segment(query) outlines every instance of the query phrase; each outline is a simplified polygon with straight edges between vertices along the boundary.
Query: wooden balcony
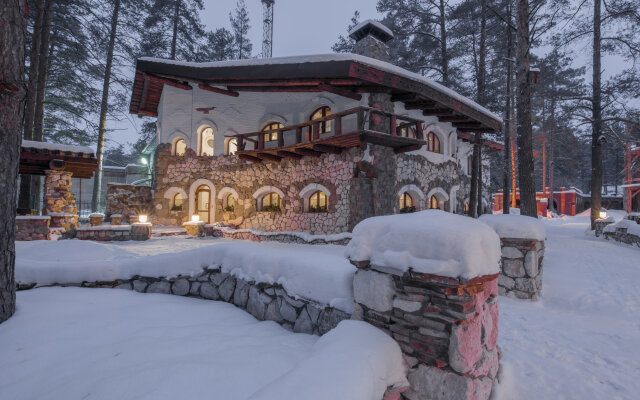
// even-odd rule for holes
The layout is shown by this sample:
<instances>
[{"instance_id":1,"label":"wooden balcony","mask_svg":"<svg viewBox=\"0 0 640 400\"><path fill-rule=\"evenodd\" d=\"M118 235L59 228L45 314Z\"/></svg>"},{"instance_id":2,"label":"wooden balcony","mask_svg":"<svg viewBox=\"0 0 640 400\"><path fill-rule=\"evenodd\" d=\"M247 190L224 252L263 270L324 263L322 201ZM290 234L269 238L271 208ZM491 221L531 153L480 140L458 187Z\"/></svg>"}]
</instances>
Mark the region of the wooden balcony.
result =
<instances>
[{"instance_id":1,"label":"wooden balcony","mask_svg":"<svg viewBox=\"0 0 640 400\"><path fill-rule=\"evenodd\" d=\"M325 153L333 153L338 154L344 150L370 143L393 148L396 153L416 150L425 144L422 128L422 121L392 114L368 107L358 107L330 115L326 117L291 126L286 126L278 129L228 136L236 138L239 158L252 162L279 161L284 158L299 159L305 156L317 157Z\"/></svg>"}]
</instances>

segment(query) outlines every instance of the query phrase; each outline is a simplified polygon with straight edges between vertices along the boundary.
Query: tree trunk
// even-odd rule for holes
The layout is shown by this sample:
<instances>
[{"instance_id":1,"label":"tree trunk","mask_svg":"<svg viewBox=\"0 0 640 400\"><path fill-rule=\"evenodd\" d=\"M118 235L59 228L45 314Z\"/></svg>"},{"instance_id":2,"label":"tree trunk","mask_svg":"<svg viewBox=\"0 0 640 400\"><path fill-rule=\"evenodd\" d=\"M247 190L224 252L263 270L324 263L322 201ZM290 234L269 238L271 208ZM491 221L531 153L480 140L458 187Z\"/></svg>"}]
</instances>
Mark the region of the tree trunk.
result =
<instances>
[{"instance_id":1,"label":"tree trunk","mask_svg":"<svg viewBox=\"0 0 640 400\"><path fill-rule=\"evenodd\" d=\"M507 46L507 62L506 102L504 130L504 155L503 178L503 214L510 214L510 204L511 190L515 189L511 187L512 174L511 167L512 163L511 154L511 126L513 114L511 112L512 86L513 65L512 61L513 53L513 34L510 24L512 20L511 7L511 0L507 0L507 18L509 23L506 24Z\"/></svg>"},{"instance_id":2,"label":"tree trunk","mask_svg":"<svg viewBox=\"0 0 640 400\"><path fill-rule=\"evenodd\" d=\"M172 37L171 50L170 59L175 60L176 55L177 39L178 32L179 12L181 0L175 0L174 16L173 21L173 30Z\"/></svg>"},{"instance_id":3,"label":"tree trunk","mask_svg":"<svg viewBox=\"0 0 640 400\"><path fill-rule=\"evenodd\" d=\"M448 64L449 64L448 56L447 41L446 18L445 0L440 0L439 13L440 11L440 28L441 50L441 59L442 79L443 85L448 86L449 82Z\"/></svg>"},{"instance_id":4,"label":"tree trunk","mask_svg":"<svg viewBox=\"0 0 640 400\"><path fill-rule=\"evenodd\" d=\"M474 218L478 217L477 216L478 204L478 174L479 172L477 167L479 154L478 153L479 147L474 143L478 138L477 134L474 138L472 161L471 181L470 194L468 215Z\"/></svg>"},{"instance_id":5,"label":"tree trunk","mask_svg":"<svg viewBox=\"0 0 640 400\"><path fill-rule=\"evenodd\" d=\"M486 83L486 55L487 51L486 46L486 30L487 8L487 0L481 0L481 26L479 44L479 58L477 84L477 93L478 103L483 106L487 103L485 101ZM475 166L477 169L477 189L478 193L477 198L477 216L481 215L483 211L482 196L483 189L482 172L482 133L478 132L474 135L476 136L477 158Z\"/></svg>"},{"instance_id":6,"label":"tree trunk","mask_svg":"<svg viewBox=\"0 0 640 400\"><path fill-rule=\"evenodd\" d=\"M15 233L16 193L26 91L24 79L26 12L25 0L3 0L0 4L0 50L0 111L0 147L1 151L0 156L0 218L0 323L11 317L15 311Z\"/></svg>"},{"instance_id":7,"label":"tree trunk","mask_svg":"<svg viewBox=\"0 0 640 400\"><path fill-rule=\"evenodd\" d=\"M100 209L100 203L103 167L103 159L104 147L108 101L110 81L113 58L119 13L121 2L120 0L115 0L110 29L110 34L107 52L107 58L106 62L101 103L99 125L99 132L96 155L98 163L98 167L95 173L92 201L92 212L98 212Z\"/></svg>"},{"instance_id":8,"label":"tree trunk","mask_svg":"<svg viewBox=\"0 0 640 400\"><path fill-rule=\"evenodd\" d=\"M601 0L594 0L594 7L593 48L592 111L592 129L591 180L591 230L595 229L595 221L599 216L601 205L602 177L602 124L601 61Z\"/></svg>"},{"instance_id":9,"label":"tree trunk","mask_svg":"<svg viewBox=\"0 0 640 400\"><path fill-rule=\"evenodd\" d=\"M483 204L483 195L482 197L483 189L483 183L482 176L483 172L482 161L482 146L478 144L478 163L476 167L478 171L478 178L477 189L478 193L477 198L478 196L477 203L477 211L476 215L479 217L483 213L484 209ZM479 139L481 144L482 138L480 133Z\"/></svg>"},{"instance_id":10,"label":"tree trunk","mask_svg":"<svg viewBox=\"0 0 640 400\"><path fill-rule=\"evenodd\" d=\"M517 73L518 89L517 106L519 179L520 187L520 207L522 215L537 217L536 190L535 192L532 132L531 101L531 83L529 79L530 58L529 45L529 7L528 0L518 0L518 20Z\"/></svg>"},{"instance_id":11,"label":"tree trunk","mask_svg":"<svg viewBox=\"0 0 640 400\"><path fill-rule=\"evenodd\" d=\"M37 84L38 62L42 29L44 22L44 0L37 0L34 8L36 13L31 41L29 74L24 121L24 140L33 140L33 128L35 108L35 96ZM30 209L32 204L31 199L31 175L24 174L20 176L20 185L18 205L19 209L25 211Z\"/></svg>"}]
</instances>

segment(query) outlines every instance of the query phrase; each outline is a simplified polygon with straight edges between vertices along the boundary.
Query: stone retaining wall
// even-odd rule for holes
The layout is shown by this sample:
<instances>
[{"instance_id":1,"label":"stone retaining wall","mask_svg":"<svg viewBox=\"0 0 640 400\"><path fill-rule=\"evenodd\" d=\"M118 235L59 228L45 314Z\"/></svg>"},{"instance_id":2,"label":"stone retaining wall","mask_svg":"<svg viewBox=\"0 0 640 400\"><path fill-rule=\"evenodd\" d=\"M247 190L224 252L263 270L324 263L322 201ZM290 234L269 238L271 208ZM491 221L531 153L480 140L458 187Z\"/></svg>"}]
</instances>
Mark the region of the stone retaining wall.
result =
<instances>
[{"instance_id":1,"label":"stone retaining wall","mask_svg":"<svg viewBox=\"0 0 640 400\"><path fill-rule=\"evenodd\" d=\"M49 240L49 234L50 216L17 216L15 223L15 241Z\"/></svg>"},{"instance_id":2,"label":"stone retaining wall","mask_svg":"<svg viewBox=\"0 0 640 400\"><path fill-rule=\"evenodd\" d=\"M80 284L64 285L60 286L76 286L98 288L116 288L132 290L144 293L162 293L228 302L247 311L259 320L268 320L276 322L285 328L294 332L323 335L335 327L340 321L351 318L349 313L307 299L291 297L280 285L254 282L248 282L222 271L218 268L207 268L198 276L181 276L170 278L135 277L131 279L106 282L85 282ZM27 285L17 289L30 289L34 285Z\"/></svg>"},{"instance_id":3,"label":"stone retaining wall","mask_svg":"<svg viewBox=\"0 0 640 400\"><path fill-rule=\"evenodd\" d=\"M152 226L148 223L135 223L131 225L121 225L113 226L109 225L89 226L80 227L76 229L76 238L80 240L109 241L126 241L130 240L139 241L143 241L148 240L151 236Z\"/></svg>"},{"instance_id":4,"label":"stone retaining wall","mask_svg":"<svg viewBox=\"0 0 640 400\"><path fill-rule=\"evenodd\" d=\"M336 235L329 235L325 236L321 235L314 237L311 235L304 237L299 234L291 232L266 232L242 230L235 230L227 228L223 228L210 225L204 226L204 232L206 236L220 237L232 239L258 241L275 241L284 243L307 244L325 244L344 245L348 244L351 239L350 237L343 237Z\"/></svg>"},{"instance_id":5,"label":"stone retaining wall","mask_svg":"<svg viewBox=\"0 0 640 400\"><path fill-rule=\"evenodd\" d=\"M635 245L640 247L640 236L628 232L628 228L622 227L616 227L614 231L608 231L605 229L603 233L606 240L612 239L619 242L627 244Z\"/></svg>"},{"instance_id":6,"label":"stone retaining wall","mask_svg":"<svg viewBox=\"0 0 640 400\"><path fill-rule=\"evenodd\" d=\"M452 278L409 272L404 273L390 268L373 266L361 262L354 264L359 268L354 279L355 310L353 318L366 321L389 333L400 345L409 368L408 377L411 387L403 396L411 400L432 399L436 400L469 399L488 399L499 367L500 351L497 342L498 333L497 274L476 278L466 283Z\"/></svg>"},{"instance_id":7,"label":"stone retaining wall","mask_svg":"<svg viewBox=\"0 0 640 400\"><path fill-rule=\"evenodd\" d=\"M543 266L543 262L545 247L544 241L540 241L528 239L501 238L502 254L502 270L498 282L500 295L521 299L538 300L542 290Z\"/></svg>"}]
</instances>

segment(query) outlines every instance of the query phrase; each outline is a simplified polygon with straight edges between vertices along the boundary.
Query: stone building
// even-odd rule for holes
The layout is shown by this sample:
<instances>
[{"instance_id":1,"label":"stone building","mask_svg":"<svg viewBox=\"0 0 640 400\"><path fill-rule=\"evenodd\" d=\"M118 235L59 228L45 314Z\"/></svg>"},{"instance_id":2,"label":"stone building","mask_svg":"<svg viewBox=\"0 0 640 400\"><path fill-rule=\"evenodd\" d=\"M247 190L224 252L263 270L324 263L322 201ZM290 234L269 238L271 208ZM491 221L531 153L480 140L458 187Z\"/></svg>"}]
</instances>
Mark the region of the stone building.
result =
<instances>
[{"instance_id":1,"label":"stone building","mask_svg":"<svg viewBox=\"0 0 640 400\"><path fill-rule=\"evenodd\" d=\"M152 162L154 215L159 223L175 225L197 218L208 223L222 222L237 227L273 231L303 231L320 235L349 231L362 219L372 216L434 208L461 213L468 198L470 139L473 132L500 132L502 121L499 117L472 101L429 79L390 64L386 42L394 36L385 26L373 21L366 21L354 29L350 36L357 40L355 54L338 54L202 63L191 63L149 58L138 59L130 109L130 113L157 117L157 146Z\"/></svg>"}]
</instances>

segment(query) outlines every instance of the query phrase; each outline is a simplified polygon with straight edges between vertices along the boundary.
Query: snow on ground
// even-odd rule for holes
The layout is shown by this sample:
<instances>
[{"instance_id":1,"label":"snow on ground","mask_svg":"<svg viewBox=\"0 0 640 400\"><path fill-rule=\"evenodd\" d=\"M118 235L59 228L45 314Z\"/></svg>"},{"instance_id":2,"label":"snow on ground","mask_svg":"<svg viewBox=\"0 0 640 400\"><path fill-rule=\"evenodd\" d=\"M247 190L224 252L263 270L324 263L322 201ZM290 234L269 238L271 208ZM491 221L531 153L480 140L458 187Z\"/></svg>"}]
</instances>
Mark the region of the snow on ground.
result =
<instances>
[{"instance_id":1,"label":"snow on ground","mask_svg":"<svg viewBox=\"0 0 640 400\"><path fill-rule=\"evenodd\" d=\"M640 249L584 234L590 220L586 217L564 217L545 220L547 233L542 300L536 303L500 297L499 342L503 352L503 371L508 379L500 387L504 399L637 399L640 392L640 312Z\"/></svg>"},{"instance_id":2,"label":"snow on ground","mask_svg":"<svg viewBox=\"0 0 640 400\"><path fill-rule=\"evenodd\" d=\"M180 275L197 275L207 266L221 266L223 270L248 281L279 283L290 294L334 306L348 312L352 311L352 281L355 268L343 257L344 246L326 245L303 245L268 242L260 243L221 239L202 239L186 237L163 237L141 242L98 242L77 240L16 242L17 259L16 264L16 281L24 284L35 283L42 285L57 283L76 283L128 279L138 275L150 277L170 277Z\"/></svg>"},{"instance_id":3,"label":"snow on ground","mask_svg":"<svg viewBox=\"0 0 640 400\"><path fill-rule=\"evenodd\" d=\"M111 289L41 288L17 293L17 313L0 327L0 398L13 400L32 399L248 399L275 400L296 398L315 399L335 398L361 400L380 400L387 386L406 385L399 346L386 335L364 322L346 320L324 337L291 333L273 322L259 322L247 313L227 303L165 295L147 294ZM291 388L301 389L303 397L291 397Z\"/></svg>"}]
</instances>

